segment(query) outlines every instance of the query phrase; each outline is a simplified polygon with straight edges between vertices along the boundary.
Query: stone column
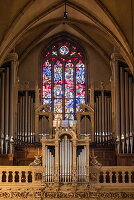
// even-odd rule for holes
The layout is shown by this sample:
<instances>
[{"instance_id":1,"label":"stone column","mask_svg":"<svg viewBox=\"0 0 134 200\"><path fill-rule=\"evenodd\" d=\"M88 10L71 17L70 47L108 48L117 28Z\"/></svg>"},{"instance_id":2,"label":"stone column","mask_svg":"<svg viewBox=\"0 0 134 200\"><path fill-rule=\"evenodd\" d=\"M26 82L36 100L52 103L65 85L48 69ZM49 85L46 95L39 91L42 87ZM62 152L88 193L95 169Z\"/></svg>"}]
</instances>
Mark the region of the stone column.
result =
<instances>
[{"instance_id":1,"label":"stone column","mask_svg":"<svg viewBox=\"0 0 134 200\"><path fill-rule=\"evenodd\" d=\"M119 72L118 59L118 55L117 53L113 53L111 56L112 75L111 86L112 86L111 90L112 88L112 132L115 136L115 137L117 140L117 151L119 154L119 150L120 134L120 91L119 76Z\"/></svg>"}]
</instances>

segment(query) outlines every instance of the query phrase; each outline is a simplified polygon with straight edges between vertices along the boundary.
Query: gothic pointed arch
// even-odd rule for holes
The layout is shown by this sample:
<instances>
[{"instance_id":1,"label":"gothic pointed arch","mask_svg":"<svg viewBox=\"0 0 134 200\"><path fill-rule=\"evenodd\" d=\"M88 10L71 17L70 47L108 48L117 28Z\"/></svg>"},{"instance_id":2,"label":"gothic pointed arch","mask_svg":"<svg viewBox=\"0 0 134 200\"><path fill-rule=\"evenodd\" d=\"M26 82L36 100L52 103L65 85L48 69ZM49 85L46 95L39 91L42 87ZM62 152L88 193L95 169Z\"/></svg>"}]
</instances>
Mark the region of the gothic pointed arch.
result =
<instances>
[{"instance_id":1,"label":"gothic pointed arch","mask_svg":"<svg viewBox=\"0 0 134 200\"><path fill-rule=\"evenodd\" d=\"M52 42L46 49L42 51L42 103L45 104L51 103L51 109L54 113L54 119L71 120L76 119L76 113L78 110L80 104L86 103L86 74L85 53L84 51L77 42L73 41L72 40L62 36L57 40Z\"/></svg>"}]
</instances>

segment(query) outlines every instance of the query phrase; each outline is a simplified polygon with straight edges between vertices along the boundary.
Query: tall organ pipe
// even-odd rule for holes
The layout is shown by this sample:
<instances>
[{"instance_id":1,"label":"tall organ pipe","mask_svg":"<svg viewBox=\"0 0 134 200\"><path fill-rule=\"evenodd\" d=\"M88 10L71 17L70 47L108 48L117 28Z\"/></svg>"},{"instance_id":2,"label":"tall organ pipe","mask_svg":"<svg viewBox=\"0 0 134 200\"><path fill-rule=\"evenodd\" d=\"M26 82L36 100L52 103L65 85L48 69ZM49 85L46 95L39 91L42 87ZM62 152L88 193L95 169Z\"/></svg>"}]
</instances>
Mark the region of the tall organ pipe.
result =
<instances>
[{"instance_id":1,"label":"tall organ pipe","mask_svg":"<svg viewBox=\"0 0 134 200\"><path fill-rule=\"evenodd\" d=\"M102 130L102 109L101 104L102 106L102 99L100 95L99 98L99 140L101 143Z\"/></svg>"},{"instance_id":2,"label":"tall organ pipe","mask_svg":"<svg viewBox=\"0 0 134 200\"><path fill-rule=\"evenodd\" d=\"M96 101L96 106L97 118L96 116L97 120L97 135L96 133L97 137L96 135L97 139L97 144L99 141L99 100L97 96Z\"/></svg>"},{"instance_id":3,"label":"tall organ pipe","mask_svg":"<svg viewBox=\"0 0 134 200\"><path fill-rule=\"evenodd\" d=\"M8 136L9 132L9 68L7 68L6 71L6 80L4 81L6 81L5 96L5 138L8 142L9 138L9 134ZM8 143L6 141L6 155L8 152L7 153L8 150L8 145L7 147Z\"/></svg>"},{"instance_id":4,"label":"tall organ pipe","mask_svg":"<svg viewBox=\"0 0 134 200\"><path fill-rule=\"evenodd\" d=\"M31 135L30 130L30 119L31 115L30 117L31 111L30 112L31 106L31 96L29 94L28 99L28 134L27 132L28 137L28 141L30 144L31 140L31 136L30 138Z\"/></svg>"}]
</instances>

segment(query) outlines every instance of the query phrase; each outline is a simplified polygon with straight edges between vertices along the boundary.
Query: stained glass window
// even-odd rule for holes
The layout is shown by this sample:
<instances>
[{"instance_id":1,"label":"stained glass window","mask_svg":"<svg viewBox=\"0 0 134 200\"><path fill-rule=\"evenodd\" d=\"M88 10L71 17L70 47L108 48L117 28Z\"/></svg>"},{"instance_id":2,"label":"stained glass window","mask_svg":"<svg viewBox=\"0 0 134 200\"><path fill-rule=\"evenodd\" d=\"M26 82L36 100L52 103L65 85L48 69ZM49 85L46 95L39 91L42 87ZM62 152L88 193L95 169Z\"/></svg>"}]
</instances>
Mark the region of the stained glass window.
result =
<instances>
[{"instance_id":1,"label":"stained glass window","mask_svg":"<svg viewBox=\"0 0 134 200\"><path fill-rule=\"evenodd\" d=\"M71 120L75 119L75 114L77 110L78 112L79 104L81 103L85 103L86 90L85 81L85 70L84 57L83 53L79 48L78 46L69 41L65 42L62 41L50 46L45 52L43 52L42 75L42 100L44 104L49 103L51 104L51 108L54 113L54 119L66 119Z\"/></svg>"}]
</instances>

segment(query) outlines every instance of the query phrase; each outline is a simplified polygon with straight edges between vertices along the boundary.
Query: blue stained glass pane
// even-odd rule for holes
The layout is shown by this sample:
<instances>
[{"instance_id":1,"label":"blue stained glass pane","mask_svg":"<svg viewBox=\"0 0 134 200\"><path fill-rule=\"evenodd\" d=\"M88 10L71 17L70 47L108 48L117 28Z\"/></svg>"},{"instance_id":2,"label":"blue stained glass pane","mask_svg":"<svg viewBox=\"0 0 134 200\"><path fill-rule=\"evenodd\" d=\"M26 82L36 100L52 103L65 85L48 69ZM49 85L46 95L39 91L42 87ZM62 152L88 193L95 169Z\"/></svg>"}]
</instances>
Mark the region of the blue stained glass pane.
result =
<instances>
[{"instance_id":1,"label":"blue stained glass pane","mask_svg":"<svg viewBox=\"0 0 134 200\"><path fill-rule=\"evenodd\" d=\"M46 86L43 86L43 98L51 98L51 89L46 88Z\"/></svg>"},{"instance_id":2,"label":"blue stained glass pane","mask_svg":"<svg viewBox=\"0 0 134 200\"><path fill-rule=\"evenodd\" d=\"M79 109L79 104L85 104L85 98L80 98L82 99L77 98L79 99L76 99L76 111L80 110Z\"/></svg>"},{"instance_id":3,"label":"blue stained glass pane","mask_svg":"<svg viewBox=\"0 0 134 200\"><path fill-rule=\"evenodd\" d=\"M65 83L67 84L72 82L73 84L73 77L74 69L72 68L65 68Z\"/></svg>"},{"instance_id":4,"label":"blue stained glass pane","mask_svg":"<svg viewBox=\"0 0 134 200\"><path fill-rule=\"evenodd\" d=\"M74 107L73 109L74 103L74 99L65 99L65 113L74 113Z\"/></svg>"},{"instance_id":5,"label":"blue stained glass pane","mask_svg":"<svg viewBox=\"0 0 134 200\"><path fill-rule=\"evenodd\" d=\"M54 112L57 113L62 113L62 99L55 99L54 102Z\"/></svg>"},{"instance_id":6,"label":"blue stained glass pane","mask_svg":"<svg viewBox=\"0 0 134 200\"><path fill-rule=\"evenodd\" d=\"M76 68L76 85L79 84L85 84L85 69L83 68Z\"/></svg>"},{"instance_id":7,"label":"blue stained glass pane","mask_svg":"<svg viewBox=\"0 0 134 200\"><path fill-rule=\"evenodd\" d=\"M54 84L62 84L62 68L60 67L54 67Z\"/></svg>"},{"instance_id":8,"label":"blue stained glass pane","mask_svg":"<svg viewBox=\"0 0 134 200\"><path fill-rule=\"evenodd\" d=\"M46 104L50 103L51 105L51 99L43 99L43 104Z\"/></svg>"},{"instance_id":9,"label":"blue stained glass pane","mask_svg":"<svg viewBox=\"0 0 134 200\"><path fill-rule=\"evenodd\" d=\"M65 98L73 98L74 96L74 86L72 82L72 86L70 82L70 84L65 84Z\"/></svg>"},{"instance_id":10,"label":"blue stained glass pane","mask_svg":"<svg viewBox=\"0 0 134 200\"><path fill-rule=\"evenodd\" d=\"M74 120L74 114L65 114L65 119L72 120Z\"/></svg>"},{"instance_id":11,"label":"blue stained glass pane","mask_svg":"<svg viewBox=\"0 0 134 200\"><path fill-rule=\"evenodd\" d=\"M62 98L62 85L55 85L54 88L54 98Z\"/></svg>"}]
</instances>

